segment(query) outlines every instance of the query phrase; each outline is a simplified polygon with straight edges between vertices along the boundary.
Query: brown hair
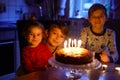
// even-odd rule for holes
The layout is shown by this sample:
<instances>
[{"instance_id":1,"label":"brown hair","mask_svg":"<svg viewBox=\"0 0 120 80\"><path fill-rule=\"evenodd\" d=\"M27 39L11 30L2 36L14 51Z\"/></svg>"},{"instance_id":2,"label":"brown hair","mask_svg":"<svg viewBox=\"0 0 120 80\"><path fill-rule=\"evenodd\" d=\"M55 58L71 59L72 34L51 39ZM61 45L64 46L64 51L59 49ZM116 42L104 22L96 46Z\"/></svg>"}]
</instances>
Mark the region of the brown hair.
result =
<instances>
[{"instance_id":1,"label":"brown hair","mask_svg":"<svg viewBox=\"0 0 120 80\"><path fill-rule=\"evenodd\" d=\"M48 33L51 33L49 32L53 30L53 28L59 28L64 35L67 36L68 32L68 27L64 24L66 23L54 23L50 25L48 29Z\"/></svg>"},{"instance_id":2,"label":"brown hair","mask_svg":"<svg viewBox=\"0 0 120 80\"><path fill-rule=\"evenodd\" d=\"M23 36L26 37L27 37L27 36L30 32L31 29L35 27L37 27L41 29L43 33L44 36L44 27L40 22L36 21L30 21L27 23L26 24L23 30Z\"/></svg>"},{"instance_id":3,"label":"brown hair","mask_svg":"<svg viewBox=\"0 0 120 80\"><path fill-rule=\"evenodd\" d=\"M96 3L94 4L90 7L90 8L88 12L88 17L90 18L92 15L94 11L98 10L102 10L104 13L106 17L107 15L107 11L105 7L106 6L101 5L103 4Z\"/></svg>"}]
</instances>

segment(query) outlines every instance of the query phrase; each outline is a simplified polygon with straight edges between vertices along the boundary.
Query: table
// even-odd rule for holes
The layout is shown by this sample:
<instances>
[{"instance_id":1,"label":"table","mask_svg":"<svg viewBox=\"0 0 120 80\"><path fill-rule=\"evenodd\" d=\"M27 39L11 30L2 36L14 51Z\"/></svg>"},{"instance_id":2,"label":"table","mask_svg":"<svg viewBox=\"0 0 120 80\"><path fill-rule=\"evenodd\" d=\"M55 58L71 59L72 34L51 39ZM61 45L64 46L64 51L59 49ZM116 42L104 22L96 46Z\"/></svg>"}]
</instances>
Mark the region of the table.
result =
<instances>
[{"instance_id":1,"label":"table","mask_svg":"<svg viewBox=\"0 0 120 80\"><path fill-rule=\"evenodd\" d=\"M30 73L19 77L14 78L13 80L71 80L67 78L66 75L65 75L68 70L59 69L57 68L52 67L50 68L49 68L45 71L39 71ZM116 70L115 71L115 67L120 67L120 65L116 64L107 64L108 67L105 69L102 68L97 70L86 70L86 74L85 74L87 78L85 79L88 80L120 80L120 71ZM80 80L83 79L81 80L86 80L84 79L80 78L82 79L78 79Z\"/></svg>"}]
</instances>

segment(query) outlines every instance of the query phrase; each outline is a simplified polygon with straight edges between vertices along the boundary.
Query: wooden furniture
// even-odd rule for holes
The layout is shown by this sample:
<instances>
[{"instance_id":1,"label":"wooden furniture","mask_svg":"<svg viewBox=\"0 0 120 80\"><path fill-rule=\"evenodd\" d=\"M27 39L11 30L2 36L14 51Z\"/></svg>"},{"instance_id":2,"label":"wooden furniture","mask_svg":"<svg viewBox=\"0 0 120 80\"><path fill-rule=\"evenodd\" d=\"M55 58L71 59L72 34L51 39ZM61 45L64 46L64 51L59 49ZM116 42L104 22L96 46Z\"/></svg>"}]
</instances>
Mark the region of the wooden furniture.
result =
<instances>
[{"instance_id":1,"label":"wooden furniture","mask_svg":"<svg viewBox=\"0 0 120 80\"><path fill-rule=\"evenodd\" d=\"M50 69L49 67L49 69L45 71L41 71L33 72L29 74L24 75L19 77L17 77L11 80L71 80L67 78L66 75L65 75L68 70L65 70L51 67ZM114 64L107 64L108 67L104 70L103 68L102 68L98 70L86 70L86 74L82 74L85 75L87 75L88 80L119 80L120 78L120 71L115 70L115 67L120 67L120 65Z\"/></svg>"}]
</instances>

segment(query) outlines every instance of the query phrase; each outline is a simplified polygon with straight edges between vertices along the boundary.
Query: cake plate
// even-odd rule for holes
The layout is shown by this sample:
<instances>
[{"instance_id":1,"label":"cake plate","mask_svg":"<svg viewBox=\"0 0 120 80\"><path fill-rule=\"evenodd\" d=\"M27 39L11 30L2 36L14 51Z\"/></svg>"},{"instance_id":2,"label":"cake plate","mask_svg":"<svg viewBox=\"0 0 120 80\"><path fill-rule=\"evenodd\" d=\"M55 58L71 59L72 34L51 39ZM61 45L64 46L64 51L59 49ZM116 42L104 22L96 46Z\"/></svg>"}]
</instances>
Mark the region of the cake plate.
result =
<instances>
[{"instance_id":1,"label":"cake plate","mask_svg":"<svg viewBox=\"0 0 120 80\"><path fill-rule=\"evenodd\" d=\"M81 65L79 65L65 64L57 61L55 60L55 56L51 57L48 61L51 66L57 68L61 69L68 70L68 72L66 72L66 76L70 79L78 79L85 80L83 79L81 79L84 73L84 76L86 71L86 70L97 69L99 69L100 68L102 64L96 59L92 59L94 60L90 63ZM84 79L86 80L88 80L88 79Z\"/></svg>"}]
</instances>

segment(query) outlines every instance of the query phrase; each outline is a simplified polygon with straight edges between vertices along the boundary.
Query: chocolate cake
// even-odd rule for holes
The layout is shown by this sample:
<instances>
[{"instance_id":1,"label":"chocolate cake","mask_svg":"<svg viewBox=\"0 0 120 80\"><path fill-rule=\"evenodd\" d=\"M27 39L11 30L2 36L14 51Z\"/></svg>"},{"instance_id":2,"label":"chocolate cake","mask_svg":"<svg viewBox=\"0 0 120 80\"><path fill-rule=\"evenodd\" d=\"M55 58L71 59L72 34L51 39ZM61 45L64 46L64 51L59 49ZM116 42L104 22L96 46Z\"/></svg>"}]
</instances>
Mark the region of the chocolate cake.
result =
<instances>
[{"instance_id":1,"label":"chocolate cake","mask_svg":"<svg viewBox=\"0 0 120 80\"><path fill-rule=\"evenodd\" d=\"M60 49L55 53L55 57L56 61L66 64L70 64L77 65L85 64L89 63L93 61L92 54L89 50L83 48L73 47L71 48L64 48Z\"/></svg>"}]
</instances>

